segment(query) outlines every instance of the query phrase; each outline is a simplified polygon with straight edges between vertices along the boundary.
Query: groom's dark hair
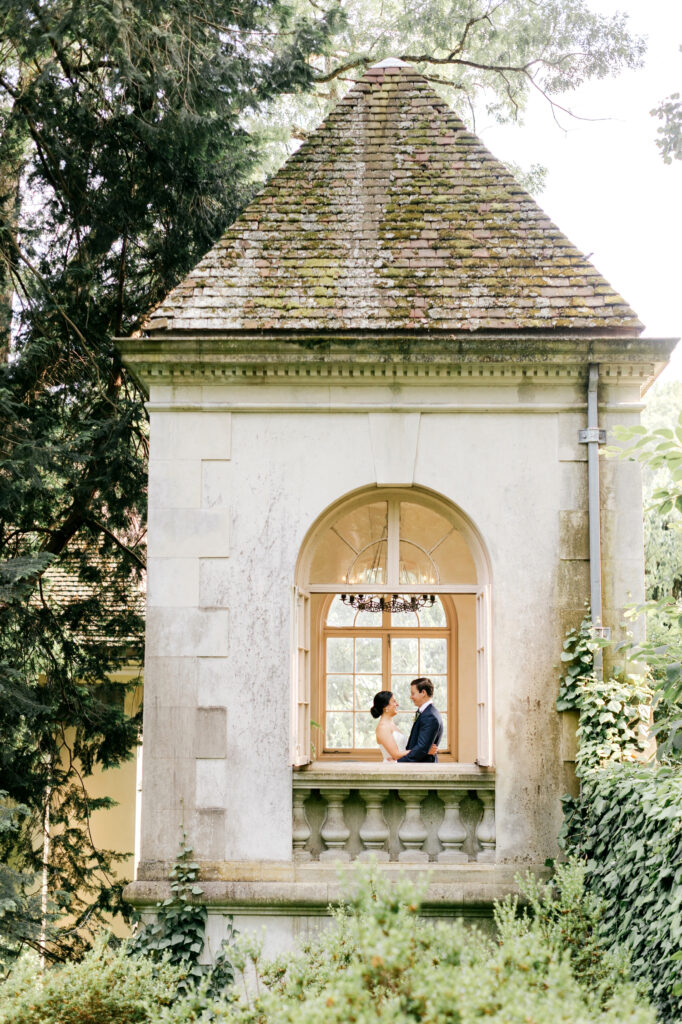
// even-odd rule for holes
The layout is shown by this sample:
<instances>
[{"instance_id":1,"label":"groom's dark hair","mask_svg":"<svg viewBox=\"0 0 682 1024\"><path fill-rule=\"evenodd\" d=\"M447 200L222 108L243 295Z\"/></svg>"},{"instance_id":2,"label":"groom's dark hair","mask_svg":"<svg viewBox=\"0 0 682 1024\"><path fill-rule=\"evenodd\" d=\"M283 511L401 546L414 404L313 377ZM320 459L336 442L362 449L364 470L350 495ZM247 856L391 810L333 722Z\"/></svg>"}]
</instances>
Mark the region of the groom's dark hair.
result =
<instances>
[{"instance_id":1,"label":"groom's dark hair","mask_svg":"<svg viewBox=\"0 0 682 1024\"><path fill-rule=\"evenodd\" d=\"M419 677L419 678L412 680L410 685L416 687L420 693L426 692L430 699L432 698L434 693L434 686L431 680L426 677Z\"/></svg>"}]
</instances>

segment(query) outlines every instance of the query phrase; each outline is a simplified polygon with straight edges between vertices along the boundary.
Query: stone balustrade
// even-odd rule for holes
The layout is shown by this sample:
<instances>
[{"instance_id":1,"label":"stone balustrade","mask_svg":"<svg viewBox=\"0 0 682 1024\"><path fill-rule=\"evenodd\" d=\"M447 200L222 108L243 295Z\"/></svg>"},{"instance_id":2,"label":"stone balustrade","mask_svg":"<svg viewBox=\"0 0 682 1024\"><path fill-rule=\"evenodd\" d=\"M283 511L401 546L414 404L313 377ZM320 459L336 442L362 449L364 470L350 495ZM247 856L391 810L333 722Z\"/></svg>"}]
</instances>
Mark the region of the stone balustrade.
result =
<instances>
[{"instance_id":1,"label":"stone balustrade","mask_svg":"<svg viewBox=\"0 0 682 1024\"><path fill-rule=\"evenodd\" d=\"M427 765L367 764L360 762L316 763L293 773L293 860L328 862L374 859L415 864L433 862L441 864L494 863L495 857L494 771L473 765L449 764Z\"/></svg>"}]
</instances>

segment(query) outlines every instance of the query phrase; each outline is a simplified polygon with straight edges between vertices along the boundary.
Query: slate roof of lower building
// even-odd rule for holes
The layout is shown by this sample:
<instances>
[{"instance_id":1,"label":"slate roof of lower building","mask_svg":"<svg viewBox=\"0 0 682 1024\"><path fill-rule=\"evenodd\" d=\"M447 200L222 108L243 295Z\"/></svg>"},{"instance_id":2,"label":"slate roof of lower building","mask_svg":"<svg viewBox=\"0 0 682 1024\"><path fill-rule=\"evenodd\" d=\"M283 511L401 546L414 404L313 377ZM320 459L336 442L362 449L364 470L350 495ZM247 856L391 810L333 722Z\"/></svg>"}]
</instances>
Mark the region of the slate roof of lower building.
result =
<instances>
[{"instance_id":1,"label":"slate roof of lower building","mask_svg":"<svg viewBox=\"0 0 682 1024\"><path fill-rule=\"evenodd\" d=\"M353 330L604 330L625 335L638 334L643 328L635 313L511 175L410 65L371 67L293 157L275 175L220 240L150 316L145 328L152 331Z\"/></svg>"}]
</instances>

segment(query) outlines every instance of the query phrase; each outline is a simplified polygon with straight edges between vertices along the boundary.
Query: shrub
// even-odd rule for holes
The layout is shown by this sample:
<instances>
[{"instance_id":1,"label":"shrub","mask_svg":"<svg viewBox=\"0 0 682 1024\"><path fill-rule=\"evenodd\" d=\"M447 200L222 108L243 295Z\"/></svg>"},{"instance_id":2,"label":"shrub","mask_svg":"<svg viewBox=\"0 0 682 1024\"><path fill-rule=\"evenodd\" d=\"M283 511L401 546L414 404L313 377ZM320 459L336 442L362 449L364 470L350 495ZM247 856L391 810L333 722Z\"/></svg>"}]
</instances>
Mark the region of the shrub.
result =
<instances>
[{"instance_id":1,"label":"shrub","mask_svg":"<svg viewBox=\"0 0 682 1024\"><path fill-rule=\"evenodd\" d=\"M470 1024L481 1019L501 1024L654 1024L655 1015L626 977L625 961L614 956L586 965L567 941L568 934L581 941L589 934L596 950L600 941L583 913L570 922L583 894L581 870L567 866L561 877L564 893L532 885L530 908L520 911L516 900L507 900L497 908L500 942L458 923L434 923L419 917L419 894L409 882L361 873L353 898L335 914L335 925L305 946L301 952L260 967L257 952L233 961L245 970L249 958L258 978L258 987L235 1004L212 1007L217 1020L228 1024L380 1024ZM180 1024L197 1017L184 1017L172 1008L163 1020Z\"/></svg>"},{"instance_id":2,"label":"shrub","mask_svg":"<svg viewBox=\"0 0 682 1024\"><path fill-rule=\"evenodd\" d=\"M682 986L678 984L679 966L675 956L682 948L682 767L678 765L643 764L637 760L646 744L646 703L648 691L637 676L601 680L593 673L594 644L588 620L579 629L568 632L562 656L564 667L557 709L576 708L579 712L577 771L582 786L579 798L564 797L565 819L560 839L564 849L584 862L587 890L598 895L602 908L601 933L630 951L632 976L647 982L662 1019L673 1024L682 1018Z\"/></svg>"},{"instance_id":3,"label":"shrub","mask_svg":"<svg viewBox=\"0 0 682 1024\"><path fill-rule=\"evenodd\" d=\"M583 777L581 799L569 806L564 843L568 850L584 858L590 890L599 893L604 903L603 927L613 940L631 949L633 976L650 980L653 997L663 1020L673 1023L682 1020L682 991L674 991L679 979L679 963L671 958L682 949L682 771L679 766L641 766L622 764L589 772Z\"/></svg>"},{"instance_id":4,"label":"shrub","mask_svg":"<svg viewBox=\"0 0 682 1024\"><path fill-rule=\"evenodd\" d=\"M49 969L41 981L34 962L24 961L0 990L0 1024L201 1024L351 1024L472 1024L483 1019L500 1024L655 1024L654 1012L627 977L627 961L620 955L606 952L598 925L601 912L599 901L583 893L583 869L572 865L561 867L553 884L545 887L530 879L522 885L529 904L522 908L516 898L509 898L497 906L498 941L460 923L434 923L419 916L420 893L411 883L362 869L353 874L354 892L335 914L335 924L297 952L262 966L258 941L249 935L238 940L232 952L234 964L250 982L219 997L211 996L208 977L178 997L181 968L121 949L113 952L100 943L82 962Z\"/></svg>"},{"instance_id":5,"label":"shrub","mask_svg":"<svg viewBox=\"0 0 682 1024\"><path fill-rule=\"evenodd\" d=\"M80 962L54 966L40 974L37 955L24 955L0 987L0 1024L144 1024L157 1020L162 1007L170 1005L184 976L183 971L167 962L156 963L144 956L131 956L124 946L114 950L108 947L105 939L99 941Z\"/></svg>"}]
</instances>

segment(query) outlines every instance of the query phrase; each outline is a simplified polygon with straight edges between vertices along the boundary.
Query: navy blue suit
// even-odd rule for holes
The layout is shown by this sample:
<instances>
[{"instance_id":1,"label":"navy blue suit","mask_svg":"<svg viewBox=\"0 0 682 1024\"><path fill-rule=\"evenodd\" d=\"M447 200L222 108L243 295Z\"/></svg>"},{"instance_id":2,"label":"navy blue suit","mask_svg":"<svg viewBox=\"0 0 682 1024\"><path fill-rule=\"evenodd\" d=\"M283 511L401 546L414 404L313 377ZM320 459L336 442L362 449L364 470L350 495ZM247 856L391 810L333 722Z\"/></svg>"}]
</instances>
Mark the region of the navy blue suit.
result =
<instances>
[{"instance_id":1,"label":"navy blue suit","mask_svg":"<svg viewBox=\"0 0 682 1024\"><path fill-rule=\"evenodd\" d=\"M412 727L407 744L409 753L399 758L398 762L421 762L436 763L438 759L437 755L431 755L427 753L433 744L439 745L442 736L443 726L441 715L432 703L420 712Z\"/></svg>"}]
</instances>

